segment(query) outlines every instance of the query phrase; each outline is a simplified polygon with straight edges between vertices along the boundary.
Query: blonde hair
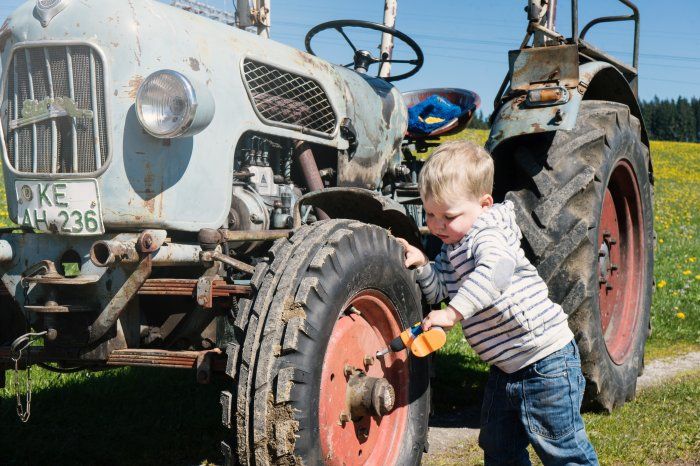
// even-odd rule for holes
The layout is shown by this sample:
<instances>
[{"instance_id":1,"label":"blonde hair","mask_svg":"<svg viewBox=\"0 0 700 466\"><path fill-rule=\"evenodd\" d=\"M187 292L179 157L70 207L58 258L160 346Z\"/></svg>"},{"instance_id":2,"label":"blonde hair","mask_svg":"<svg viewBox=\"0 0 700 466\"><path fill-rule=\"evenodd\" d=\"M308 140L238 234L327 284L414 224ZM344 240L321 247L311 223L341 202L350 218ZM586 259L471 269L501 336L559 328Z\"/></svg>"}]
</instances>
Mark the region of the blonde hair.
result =
<instances>
[{"instance_id":1,"label":"blonde hair","mask_svg":"<svg viewBox=\"0 0 700 466\"><path fill-rule=\"evenodd\" d=\"M492 157L484 148L465 140L446 142L437 148L422 168L419 180L420 194L422 199L431 198L438 202L442 202L461 197L478 200L483 194L492 194L494 174L494 165Z\"/></svg>"}]
</instances>

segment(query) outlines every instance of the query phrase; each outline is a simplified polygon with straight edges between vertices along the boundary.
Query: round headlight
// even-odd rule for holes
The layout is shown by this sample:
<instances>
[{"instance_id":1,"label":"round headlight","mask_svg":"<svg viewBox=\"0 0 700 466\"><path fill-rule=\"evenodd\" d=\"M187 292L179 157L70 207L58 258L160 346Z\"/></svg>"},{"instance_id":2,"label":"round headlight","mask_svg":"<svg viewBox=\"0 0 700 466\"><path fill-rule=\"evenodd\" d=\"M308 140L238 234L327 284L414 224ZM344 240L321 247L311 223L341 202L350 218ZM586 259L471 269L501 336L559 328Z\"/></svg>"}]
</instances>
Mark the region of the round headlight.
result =
<instances>
[{"instance_id":1,"label":"round headlight","mask_svg":"<svg viewBox=\"0 0 700 466\"><path fill-rule=\"evenodd\" d=\"M150 75L143 81L138 90L136 98L136 108L138 119L146 131L153 136L160 138L171 138L194 135L206 128L213 118L214 110L213 98L207 88L196 84L180 73L170 70L161 70Z\"/></svg>"}]
</instances>

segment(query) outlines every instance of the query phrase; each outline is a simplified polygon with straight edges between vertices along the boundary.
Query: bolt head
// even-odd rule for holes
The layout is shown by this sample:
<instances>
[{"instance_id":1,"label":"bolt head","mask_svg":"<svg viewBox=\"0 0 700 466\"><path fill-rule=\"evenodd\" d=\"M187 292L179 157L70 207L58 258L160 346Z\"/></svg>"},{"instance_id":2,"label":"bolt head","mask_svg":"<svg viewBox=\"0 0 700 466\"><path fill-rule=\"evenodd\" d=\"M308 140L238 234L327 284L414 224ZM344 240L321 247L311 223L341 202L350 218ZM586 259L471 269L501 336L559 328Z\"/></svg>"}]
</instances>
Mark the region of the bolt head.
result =
<instances>
[{"instance_id":1,"label":"bolt head","mask_svg":"<svg viewBox=\"0 0 700 466\"><path fill-rule=\"evenodd\" d=\"M345 423L350 421L351 419L350 414L344 411L340 413L339 420L340 423Z\"/></svg>"},{"instance_id":2,"label":"bolt head","mask_svg":"<svg viewBox=\"0 0 700 466\"><path fill-rule=\"evenodd\" d=\"M344 369L344 374L346 377L350 377L353 373L355 371L355 367L349 364L345 364Z\"/></svg>"}]
</instances>

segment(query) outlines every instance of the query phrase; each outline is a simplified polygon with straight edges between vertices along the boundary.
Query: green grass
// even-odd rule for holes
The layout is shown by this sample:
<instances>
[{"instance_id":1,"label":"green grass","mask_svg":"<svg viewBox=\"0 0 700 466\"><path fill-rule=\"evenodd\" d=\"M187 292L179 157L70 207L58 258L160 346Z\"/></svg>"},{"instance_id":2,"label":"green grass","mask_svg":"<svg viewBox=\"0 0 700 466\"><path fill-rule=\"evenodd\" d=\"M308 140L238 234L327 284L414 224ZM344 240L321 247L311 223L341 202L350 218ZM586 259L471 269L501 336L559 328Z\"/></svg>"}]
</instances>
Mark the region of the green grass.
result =
<instances>
[{"instance_id":1,"label":"green grass","mask_svg":"<svg viewBox=\"0 0 700 466\"><path fill-rule=\"evenodd\" d=\"M700 372L696 371L678 378L669 383L643 391L633 403L628 403L610 415L588 413L584 415L587 432L596 450L602 465L696 464L700 455L700 420L697 414L697 407L700 403ZM471 465L483 464L482 453L477 445L465 442L439 458L428 457L424 464L428 466ZM530 448L531 457L534 464L541 464Z\"/></svg>"},{"instance_id":2,"label":"green grass","mask_svg":"<svg viewBox=\"0 0 700 466\"><path fill-rule=\"evenodd\" d=\"M195 385L191 372L132 368L115 371L58 376L37 368L32 371L35 386L31 421L23 426L16 418L13 394L8 389L0 390L0 464L130 464L192 464L219 458L219 442L222 437L218 396L221 385ZM698 237L700 194L700 144L651 142L656 178L655 225L659 240L655 266L657 286L652 309L653 334L647 345L647 360L700 349L700 244ZM697 412L699 376L677 384L666 384L663 389L644 392L640 399L609 416L586 415L586 421L594 443L607 464L644 463L646 454L660 462L685 460L700 457L697 434L700 428L695 418L694 436L684 426L691 426ZM488 369L470 349L457 329L448 334L448 343L436 359L436 411L443 412L480 403ZM465 137L481 144L487 137L487 131L468 130L449 139ZM4 184L0 182L0 225L11 225L5 214ZM481 455L476 445L465 445L458 455L470 454L478 461ZM472 464L455 458L455 462L442 464ZM644 442L632 441L635 435Z\"/></svg>"},{"instance_id":3,"label":"green grass","mask_svg":"<svg viewBox=\"0 0 700 466\"><path fill-rule=\"evenodd\" d=\"M102 372L84 372L68 375L58 375L34 367L31 373L34 388L30 421L26 424L20 423L15 413L15 400L9 389L11 372L7 372L8 386L0 398L0 464L5 465L138 465L195 465L208 460L219 460L220 442L224 438L219 401L220 391L225 388L220 382L209 385L197 385L193 371L141 368L127 368Z\"/></svg>"}]
</instances>

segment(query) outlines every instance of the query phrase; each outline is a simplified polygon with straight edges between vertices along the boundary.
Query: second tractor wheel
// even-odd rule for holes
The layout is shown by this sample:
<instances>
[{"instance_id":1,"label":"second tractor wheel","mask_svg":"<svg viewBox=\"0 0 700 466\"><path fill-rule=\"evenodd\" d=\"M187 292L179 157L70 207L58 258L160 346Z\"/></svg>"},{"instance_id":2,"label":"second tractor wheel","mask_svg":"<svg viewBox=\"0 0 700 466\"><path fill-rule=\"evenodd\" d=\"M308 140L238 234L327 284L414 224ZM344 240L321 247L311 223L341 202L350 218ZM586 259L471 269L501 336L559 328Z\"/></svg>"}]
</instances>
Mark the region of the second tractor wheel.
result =
<instances>
[{"instance_id":1,"label":"second tractor wheel","mask_svg":"<svg viewBox=\"0 0 700 466\"><path fill-rule=\"evenodd\" d=\"M235 442L237 447L233 453L239 464L418 465L425 446L429 406L429 386L427 361L408 356L406 352L390 354L378 361L373 355L402 330L422 318L421 298L413 272L403 268L402 247L383 228L347 220L329 220L302 228L289 240L279 240L272 249L270 263L258 265L253 281L258 291L254 300L242 303L236 323L245 337L240 356L235 398Z\"/></svg>"},{"instance_id":2,"label":"second tractor wheel","mask_svg":"<svg viewBox=\"0 0 700 466\"><path fill-rule=\"evenodd\" d=\"M601 101L582 101L575 129L518 141L507 149L499 148L494 155L497 166L496 197L504 197L514 202L519 225L524 235L523 245L549 288L551 299L560 303L567 313L581 353L583 371L587 379L586 398L588 407L611 410L634 397L637 377L642 372L644 346L648 335L653 277L653 228L651 166L648 148L642 141L640 122L625 105Z\"/></svg>"}]
</instances>

